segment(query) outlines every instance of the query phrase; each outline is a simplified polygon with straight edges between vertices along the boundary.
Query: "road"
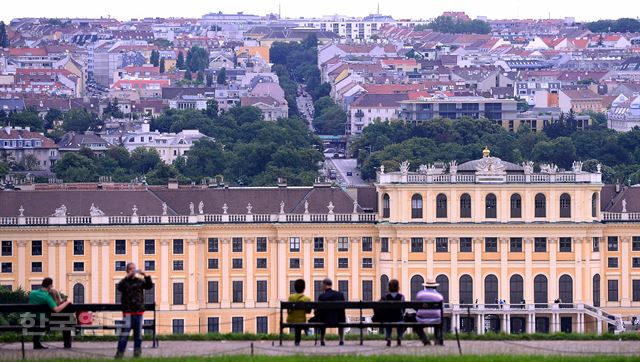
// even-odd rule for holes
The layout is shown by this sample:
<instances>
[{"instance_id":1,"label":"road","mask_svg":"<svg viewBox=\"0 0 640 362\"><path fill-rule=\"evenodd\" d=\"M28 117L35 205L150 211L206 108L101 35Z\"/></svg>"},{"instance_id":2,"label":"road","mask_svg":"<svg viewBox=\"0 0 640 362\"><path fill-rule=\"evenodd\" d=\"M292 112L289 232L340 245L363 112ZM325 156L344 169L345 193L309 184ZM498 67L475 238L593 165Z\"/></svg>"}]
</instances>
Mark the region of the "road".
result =
<instances>
[{"instance_id":1,"label":"road","mask_svg":"<svg viewBox=\"0 0 640 362\"><path fill-rule=\"evenodd\" d=\"M368 183L359 176L360 172L357 168L357 159L344 159L326 158L325 163L327 167L331 167L336 169L337 173L338 181L341 185L352 186L368 186ZM352 176L347 175L348 172L350 172Z\"/></svg>"},{"instance_id":2,"label":"road","mask_svg":"<svg viewBox=\"0 0 640 362\"><path fill-rule=\"evenodd\" d=\"M298 93L302 95L296 98L296 101L298 109L302 118L306 120L311 131L314 132L314 129L312 123L313 119L314 111L313 101L310 95L305 91L303 86L299 85Z\"/></svg>"}]
</instances>

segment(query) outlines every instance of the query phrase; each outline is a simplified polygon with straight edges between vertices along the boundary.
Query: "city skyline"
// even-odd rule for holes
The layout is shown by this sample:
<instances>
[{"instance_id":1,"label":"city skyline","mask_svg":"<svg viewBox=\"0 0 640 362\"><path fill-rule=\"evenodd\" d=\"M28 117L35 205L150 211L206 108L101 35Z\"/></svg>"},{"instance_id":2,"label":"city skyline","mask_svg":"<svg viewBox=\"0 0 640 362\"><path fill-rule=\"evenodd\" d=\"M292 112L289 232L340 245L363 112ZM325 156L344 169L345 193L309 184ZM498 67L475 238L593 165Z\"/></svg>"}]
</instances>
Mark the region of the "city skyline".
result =
<instances>
[{"instance_id":1,"label":"city skyline","mask_svg":"<svg viewBox=\"0 0 640 362\"><path fill-rule=\"evenodd\" d=\"M0 19L7 22L14 18L37 17L84 18L111 17L121 20L128 20L132 18L159 17L177 17L198 18L207 13L214 12L234 13L241 12L259 15L281 12L282 17L296 18L303 17L318 17L337 14L351 16L364 16L377 12L378 4L381 14L390 15L397 19L411 18L416 19L426 19L435 17L446 11L464 11L472 18L483 16L493 19L518 18L528 19L573 17L580 21L590 21L600 19L610 19L630 16L624 10L626 6L600 8L594 12L592 7L576 7L570 2L556 2L549 0L542 0L535 3L518 1L510 2L499 0L487 0L480 4L466 0L455 0L451 1L435 0L428 4L409 0L393 1L388 0L343 2L334 0L328 0L321 3L306 3L290 0L274 0L258 2L247 0L240 0L230 3L217 1L209 2L190 0L180 2L185 6L149 9L147 2L132 3L121 0L114 0L99 7L75 0L66 2L68 6L61 7L58 3L34 0L28 10L18 6L10 6L4 9ZM621 3L631 5L632 1L624 1Z\"/></svg>"}]
</instances>

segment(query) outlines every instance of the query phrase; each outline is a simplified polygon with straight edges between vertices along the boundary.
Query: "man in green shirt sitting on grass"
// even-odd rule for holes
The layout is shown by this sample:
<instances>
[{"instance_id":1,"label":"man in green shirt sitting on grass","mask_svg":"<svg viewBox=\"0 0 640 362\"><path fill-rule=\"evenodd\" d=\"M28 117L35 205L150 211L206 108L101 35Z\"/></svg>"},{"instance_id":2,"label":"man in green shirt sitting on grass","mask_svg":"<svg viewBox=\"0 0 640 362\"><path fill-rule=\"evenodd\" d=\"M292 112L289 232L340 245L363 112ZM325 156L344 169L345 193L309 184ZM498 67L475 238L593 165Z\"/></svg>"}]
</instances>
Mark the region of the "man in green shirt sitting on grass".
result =
<instances>
[{"instance_id":1,"label":"man in green shirt sitting on grass","mask_svg":"<svg viewBox=\"0 0 640 362\"><path fill-rule=\"evenodd\" d=\"M53 313L58 313L65 309L72 302L68 300L58 305L49 293L53 284L53 280L49 277L43 279L40 289L32 291L29 295L29 304L36 305L48 306ZM36 332L33 336L33 343L34 349L48 349L40 342L42 335L45 333ZM43 318L39 314L38 319Z\"/></svg>"}]
</instances>

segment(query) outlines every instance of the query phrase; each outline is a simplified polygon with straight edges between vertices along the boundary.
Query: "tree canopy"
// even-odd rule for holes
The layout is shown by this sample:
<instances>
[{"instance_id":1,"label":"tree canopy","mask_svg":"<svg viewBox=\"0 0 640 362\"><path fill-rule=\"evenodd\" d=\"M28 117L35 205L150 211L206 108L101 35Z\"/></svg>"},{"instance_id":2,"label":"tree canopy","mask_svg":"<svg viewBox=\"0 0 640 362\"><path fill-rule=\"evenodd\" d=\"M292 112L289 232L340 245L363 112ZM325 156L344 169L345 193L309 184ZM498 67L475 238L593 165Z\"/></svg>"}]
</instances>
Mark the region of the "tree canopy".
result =
<instances>
[{"instance_id":1,"label":"tree canopy","mask_svg":"<svg viewBox=\"0 0 640 362\"><path fill-rule=\"evenodd\" d=\"M597 33L606 33L610 32L619 33L633 33L640 32L640 21L636 19L630 18L621 18L616 20L600 20L593 22L587 23L586 28L592 32Z\"/></svg>"},{"instance_id":2,"label":"tree canopy","mask_svg":"<svg viewBox=\"0 0 640 362\"><path fill-rule=\"evenodd\" d=\"M459 34L463 33L482 34L487 34L491 32L491 28L490 24L484 21L476 19L477 20L467 20L457 19L447 16L439 16L429 23L418 25L413 29L417 31L427 29L431 29L434 31L445 33L455 33Z\"/></svg>"}]
</instances>

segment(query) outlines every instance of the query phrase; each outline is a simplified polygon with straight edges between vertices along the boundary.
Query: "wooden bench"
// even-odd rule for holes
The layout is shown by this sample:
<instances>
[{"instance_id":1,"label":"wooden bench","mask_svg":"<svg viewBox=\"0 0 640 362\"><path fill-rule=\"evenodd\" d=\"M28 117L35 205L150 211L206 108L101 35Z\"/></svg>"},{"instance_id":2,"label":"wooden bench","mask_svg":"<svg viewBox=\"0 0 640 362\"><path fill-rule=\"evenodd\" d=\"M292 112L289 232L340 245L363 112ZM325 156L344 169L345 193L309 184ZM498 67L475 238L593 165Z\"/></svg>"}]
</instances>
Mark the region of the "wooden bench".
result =
<instances>
[{"instance_id":1,"label":"wooden bench","mask_svg":"<svg viewBox=\"0 0 640 362\"><path fill-rule=\"evenodd\" d=\"M439 345L443 345L443 302L418 302L412 301L398 302L390 301L362 302L364 301L352 302L346 301L344 302L280 302L280 317L279 342L282 346L285 328L356 328L360 329L360 344L363 345L364 337L363 332L364 328L380 328L391 327L418 328L433 327L435 332L435 343ZM359 321L340 323L336 325L326 325L323 323L314 322L296 323L286 323L284 319L284 312L293 309L316 310L359 310ZM365 322L363 310L375 310L393 309L436 310L440 312L440 323L406 322L402 321L396 322Z\"/></svg>"},{"instance_id":2,"label":"wooden bench","mask_svg":"<svg viewBox=\"0 0 640 362\"><path fill-rule=\"evenodd\" d=\"M45 314L44 324L33 325L16 324L0 326L0 333L16 332L20 334L22 357L25 358L25 335L38 331L49 330L58 330L54 325L63 328L71 328L77 333L83 330L118 330L123 326L116 323L112 325L100 325L88 324L81 324L76 318L69 318L74 324L64 323L60 321L52 321L50 317L54 314L49 308L45 306L26 304L0 304L0 314L10 314L14 313L19 314L21 320L34 320L38 314ZM79 312L122 312L122 306L119 304L72 304L57 314L74 316ZM156 332L157 319L155 303L145 304L145 311L153 313L152 324L143 324L143 330L150 330L152 334L153 348L158 347L158 341Z\"/></svg>"}]
</instances>

